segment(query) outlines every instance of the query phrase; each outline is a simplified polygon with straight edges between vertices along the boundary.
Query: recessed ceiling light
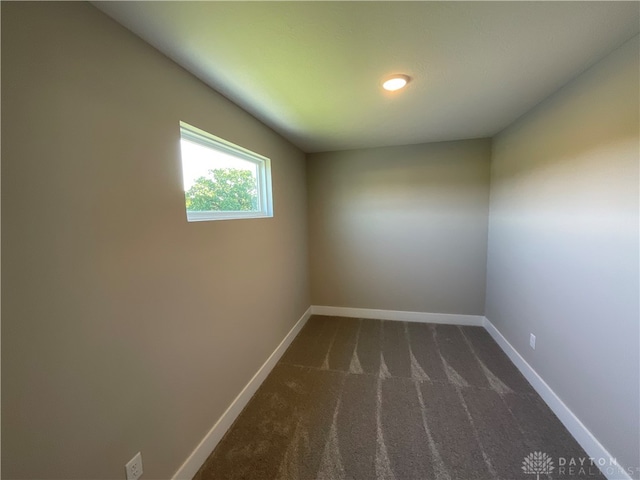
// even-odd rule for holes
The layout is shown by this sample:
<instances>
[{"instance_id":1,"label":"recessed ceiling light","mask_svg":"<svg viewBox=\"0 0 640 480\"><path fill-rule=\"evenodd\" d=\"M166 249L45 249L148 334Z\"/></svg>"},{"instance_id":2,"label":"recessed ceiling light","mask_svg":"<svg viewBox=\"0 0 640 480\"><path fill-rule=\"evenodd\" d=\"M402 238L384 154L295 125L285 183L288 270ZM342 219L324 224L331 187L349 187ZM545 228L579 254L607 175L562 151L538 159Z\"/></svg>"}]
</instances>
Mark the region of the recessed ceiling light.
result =
<instances>
[{"instance_id":1,"label":"recessed ceiling light","mask_svg":"<svg viewBox=\"0 0 640 480\"><path fill-rule=\"evenodd\" d=\"M397 74L399 75L394 75L390 77L383 82L383 88L389 91L393 91L398 90L406 86L410 79L410 77L402 74Z\"/></svg>"}]
</instances>

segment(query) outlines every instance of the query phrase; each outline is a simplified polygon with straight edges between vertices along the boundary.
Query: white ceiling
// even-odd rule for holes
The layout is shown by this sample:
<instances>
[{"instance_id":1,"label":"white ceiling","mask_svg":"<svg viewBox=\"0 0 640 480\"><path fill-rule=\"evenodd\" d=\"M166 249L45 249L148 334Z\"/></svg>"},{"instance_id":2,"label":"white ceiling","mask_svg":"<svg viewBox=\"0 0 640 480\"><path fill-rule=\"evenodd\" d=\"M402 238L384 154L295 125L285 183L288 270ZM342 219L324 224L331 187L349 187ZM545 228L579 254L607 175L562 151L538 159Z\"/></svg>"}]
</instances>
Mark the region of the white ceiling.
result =
<instances>
[{"instance_id":1,"label":"white ceiling","mask_svg":"<svg viewBox=\"0 0 640 480\"><path fill-rule=\"evenodd\" d=\"M496 133L589 66L640 31L640 3L636 2L181 2L144 1L140 2L92 2L100 9L307 152L417 143L490 136ZM380 80L391 73L405 73L414 78L407 88L393 94L380 88Z\"/></svg>"}]
</instances>

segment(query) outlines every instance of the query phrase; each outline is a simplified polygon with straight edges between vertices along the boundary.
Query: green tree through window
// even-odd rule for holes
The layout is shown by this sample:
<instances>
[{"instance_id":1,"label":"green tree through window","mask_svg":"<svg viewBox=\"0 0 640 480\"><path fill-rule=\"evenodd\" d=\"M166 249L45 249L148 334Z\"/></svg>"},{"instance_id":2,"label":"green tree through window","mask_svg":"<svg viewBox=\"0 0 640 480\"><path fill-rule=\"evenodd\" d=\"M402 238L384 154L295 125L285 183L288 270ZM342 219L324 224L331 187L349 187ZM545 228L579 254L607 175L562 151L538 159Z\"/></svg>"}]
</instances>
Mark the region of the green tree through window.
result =
<instances>
[{"instance_id":1,"label":"green tree through window","mask_svg":"<svg viewBox=\"0 0 640 480\"><path fill-rule=\"evenodd\" d=\"M209 170L208 176L199 177L185 193L186 201L186 207L188 211L256 211L258 207L258 201L256 181L251 171L227 168Z\"/></svg>"}]
</instances>

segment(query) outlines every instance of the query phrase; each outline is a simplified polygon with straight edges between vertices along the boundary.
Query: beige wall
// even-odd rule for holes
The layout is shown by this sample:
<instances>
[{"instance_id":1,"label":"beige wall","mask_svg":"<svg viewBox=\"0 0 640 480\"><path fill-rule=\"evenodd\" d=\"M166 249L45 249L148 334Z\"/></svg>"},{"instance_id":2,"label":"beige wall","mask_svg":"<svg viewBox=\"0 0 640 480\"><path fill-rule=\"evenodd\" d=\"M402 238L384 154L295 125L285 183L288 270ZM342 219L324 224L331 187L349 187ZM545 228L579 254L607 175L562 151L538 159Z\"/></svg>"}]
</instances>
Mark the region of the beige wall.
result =
<instances>
[{"instance_id":1,"label":"beige wall","mask_svg":"<svg viewBox=\"0 0 640 480\"><path fill-rule=\"evenodd\" d=\"M491 186L490 228L488 257L487 316L604 446L626 467L639 468L639 328L638 237L639 85L638 36L626 44L551 97L494 139ZM528 347L529 333L537 335L536 351Z\"/></svg>"},{"instance_id":2,"label":"beige wall","mask_svg":"<svg viewBox=\"0 0 640 480\"><path fill-rule=\"evenodd\" d=\"M323 305L439 313L471 314L482 315L484 310L489 179L490 139L473 140L314 154L308 155L309 227L311 291L313 305Z\"/></svg>"},{"instance_id":3,"label":"beige wall","mask_svg":"<svg viewBox=\"0 0 640 480\"><path fill-rule=\"evenodd\" d=\"M2 3L2 299L2 472L5 478L124 478L124 465L139 449L143 454L146 479L169 479L308 307L305 168L304 154L87 3ZM180 119L271 158L275 216L271 219L186 223L179 156L179 123Z\"/></svg>"}]
</instances>

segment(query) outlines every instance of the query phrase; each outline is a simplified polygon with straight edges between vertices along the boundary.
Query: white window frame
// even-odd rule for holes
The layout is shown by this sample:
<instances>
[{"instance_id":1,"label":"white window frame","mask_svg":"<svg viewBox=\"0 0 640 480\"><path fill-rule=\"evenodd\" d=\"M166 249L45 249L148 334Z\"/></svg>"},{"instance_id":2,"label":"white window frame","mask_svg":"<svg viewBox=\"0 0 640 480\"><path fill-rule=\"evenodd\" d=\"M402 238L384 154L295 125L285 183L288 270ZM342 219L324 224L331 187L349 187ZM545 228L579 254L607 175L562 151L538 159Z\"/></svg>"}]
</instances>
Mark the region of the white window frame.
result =
<instances>
[{"instance_id":1,"label":"white window frame","mask_svg":"<svg viewBox=\"0 0 640 480\"><path fill-rule=\"evenodd\" d=\"M189 211L185 209L188 222L257 218L266 218L273 217L273 209L271 175L271 159L234 144L198 128L181 121L180 126L180 138L199 144L203 146L232 156L244 161L251 162L257 166L257 179L258 209L254 211Z\"/></svg>"}]
</instances>

